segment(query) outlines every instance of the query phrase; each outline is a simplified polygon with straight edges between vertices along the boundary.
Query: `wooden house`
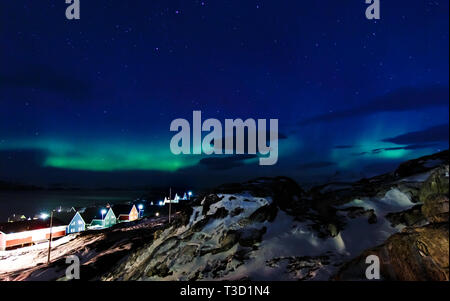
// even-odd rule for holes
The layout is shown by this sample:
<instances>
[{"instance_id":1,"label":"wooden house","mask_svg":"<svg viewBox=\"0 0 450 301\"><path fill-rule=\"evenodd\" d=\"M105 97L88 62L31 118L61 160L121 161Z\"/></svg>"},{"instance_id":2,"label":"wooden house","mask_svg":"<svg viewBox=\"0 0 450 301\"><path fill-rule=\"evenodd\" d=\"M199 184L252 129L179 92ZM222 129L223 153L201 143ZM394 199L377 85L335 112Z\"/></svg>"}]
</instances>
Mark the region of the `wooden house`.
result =
<instances>
[{"instance_id":1,"label":"wooden house","mask_svg":"<svg viewBox=\"0 0 450 301\"><path fill-rule=\"evenodd\" d=\"M52 239L53 239L65 236L66 232L66 225L57 219L53 219L51 230L50 230L50 219L48 218L45 220L38 219L4 223L0 224L0 250L6 250L35 244L48 241L51 231L52 235Z\"/></svg>"},{"instance_id":2,"label":"wooden house","mask_svg":"<svg viewBox=\"0 0 450 301\"><path fill-rule=\"evenodd\" d=\"M85 222L87 228L107 228L112 226L116 224L117 222L116 216L112 208L89 207L91 208L87 208L79 213Z\"/></svg>"},{"instance_id":3,"label":"wooden house","mask_svg":"<svg viewBox=\"0 0 450 301\"><path fill-rule=\"evenodd\" d=\"M118 222L133 221L138 219L139 217L139 213L135 205L129 204L121 204L117 205L113 206L114 211L117 216Z\"/></svg>"},{"instance_id":4,"label":"wooden house","mask_svg":"<svg viewBox=\"0 0 450 301\"><path fill-rule=\"evenodd\" d=\"M63 212L58 212L54 214L54 218L55 218L67 225L66 230L66 234L69 234L81 232L86 230L86 224L79 212L69 211L70 212L61 211Z\"/></svg>"}]
</instances>

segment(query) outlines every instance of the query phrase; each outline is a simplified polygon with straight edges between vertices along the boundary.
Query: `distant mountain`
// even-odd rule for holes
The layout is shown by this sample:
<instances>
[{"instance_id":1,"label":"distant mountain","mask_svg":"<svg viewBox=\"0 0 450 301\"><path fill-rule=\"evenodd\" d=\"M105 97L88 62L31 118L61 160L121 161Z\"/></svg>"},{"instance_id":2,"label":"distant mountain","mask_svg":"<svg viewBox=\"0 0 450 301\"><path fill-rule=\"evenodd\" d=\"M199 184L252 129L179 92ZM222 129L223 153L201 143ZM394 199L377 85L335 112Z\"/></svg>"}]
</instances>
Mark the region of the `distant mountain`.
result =
<instances>
[{"instance_id":1,"label":"distant mountain","mask_svg":"<svg viewBox=\"0 0 450 301\"><path fill-rule=\"evenodd\" d=\"M4 181L0 181L0 191L26 191L43 190L44 188L38 186L32 185L23 184L19 183L8 182Z\"/></svg>"}]
</instances>

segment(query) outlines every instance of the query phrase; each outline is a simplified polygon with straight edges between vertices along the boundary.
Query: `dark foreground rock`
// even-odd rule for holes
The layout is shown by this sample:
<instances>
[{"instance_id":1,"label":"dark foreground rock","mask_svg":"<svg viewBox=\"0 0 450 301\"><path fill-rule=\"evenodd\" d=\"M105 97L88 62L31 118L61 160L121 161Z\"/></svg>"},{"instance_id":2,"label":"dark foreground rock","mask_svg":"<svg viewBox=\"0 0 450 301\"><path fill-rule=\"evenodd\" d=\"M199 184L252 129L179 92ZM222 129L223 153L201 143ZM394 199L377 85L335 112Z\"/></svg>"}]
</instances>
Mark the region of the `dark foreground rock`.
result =
<instances>
[{"instance_id":1,"label":"dark foreground rock","mask_svg":"<svg viewBox=\"0 0 450 301\"><path fill-rule=\"evenodd\" d=\"M394 227L399 225L408 226L418 226L426 224L427 220L422 212L422 203L404 211L386 214L386 218L392 223L390 224Z\"/></svg>"},{"instance_id":2,"label":"dark foreground rock","mask_svg":"<svg viewBox=\"0 0 450 301\"><path fill-rule=\"evenodd\" d=\"M449 227L448 223L441 223L439 224L431 224L423 227L413 228L407 228L403 231L392 236L382 245L364 252L357 258L344 265L334 278L336 280L367 280L365 272L368 265L365 261L368 256L375 255L379 257L380 261L380 272L381 280L423 281L427 280L444 281L449 281Z\"/></svg>"},{"instance_id":3,"label":"dark foreground rock","mask_svg":"<svg viewBox=\"0 0 450 301\"><path fill-rule=\"evenodd\" d=\"M423 202L422 212L427 219L431 222L449 222L449 165L436 169L424 183L421 188L419 196L421 202Z\"/></svg>"},{"instance_id":4,"label":"dark foreground rock","mask_svg":"<svg viewBox=\"0 0 450 301\"><path fill-rule=\"evenodd\" d=\"M355 259L344 265L333 279L340 280L367 280L365 273L367 267L366 258L371 255L376 255L380 260L380 268L381 280L402 280L411 281L426 280L445 281L449 280L449 178L449 165L444 165L433 170L428 178L422 185L418 194L419 199L424 205L417 205L407 210L396 213L390 213L386 217L394 227L400 224L408 226L400 233L394 234L382 245L365 251ZM409 163L403 165L412 168L413 164ZM427 222L430 223L424 226L419 225ZM414 162L422 162L420 159Z\"/></svg>"}]
</instances>

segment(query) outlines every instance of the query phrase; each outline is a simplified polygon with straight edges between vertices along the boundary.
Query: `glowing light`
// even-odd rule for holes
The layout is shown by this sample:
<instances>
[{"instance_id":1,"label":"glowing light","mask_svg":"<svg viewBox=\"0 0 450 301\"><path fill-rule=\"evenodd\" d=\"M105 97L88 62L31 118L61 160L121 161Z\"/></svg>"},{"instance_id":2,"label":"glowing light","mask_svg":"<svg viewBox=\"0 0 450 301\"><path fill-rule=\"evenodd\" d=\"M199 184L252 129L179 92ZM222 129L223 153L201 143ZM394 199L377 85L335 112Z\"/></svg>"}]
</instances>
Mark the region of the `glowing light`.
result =
<instances>
[{"instance_id":1,"label":"glowing light","mask_svg":"<svg viewBox=\"0 0 450 301\"><path fill-rule=\"evenodd\" d=\"M139 210L142 210L143 209L143 205L141 204L139 204L138 207Z\"/></svg>"},{"instance_id":2,"label":"glowing light","mask_svg":"<svg viewBox=\"0 0 450 301\"><path fill-rule=\"evenodd\" d=\"M41 213L40 218L43 220L47 219L49 216L49 214L45 213Z\"/></svg>"},{"instance_id":3,"label":"glowing light","mask_svg":"<svg viewBox=\"0 0 450 301\"><path fill-rule=\"evenodd\" d=\"M119 140L121 141L105 138L104 140L96 139L88 139L81 142L75 142L66 140L66 138L56 138L50 139L42 137L30 140L11 140L7 143L0 144L0 150L17 149L38 149L44 151L46 155L41 164L44 167L49 167L76 170L103 171L132 170L144 170L175 171L182 168L196 165L201 158L189 156L174 156L165 142L142 142Z\"/></svg>"}]
</instances>

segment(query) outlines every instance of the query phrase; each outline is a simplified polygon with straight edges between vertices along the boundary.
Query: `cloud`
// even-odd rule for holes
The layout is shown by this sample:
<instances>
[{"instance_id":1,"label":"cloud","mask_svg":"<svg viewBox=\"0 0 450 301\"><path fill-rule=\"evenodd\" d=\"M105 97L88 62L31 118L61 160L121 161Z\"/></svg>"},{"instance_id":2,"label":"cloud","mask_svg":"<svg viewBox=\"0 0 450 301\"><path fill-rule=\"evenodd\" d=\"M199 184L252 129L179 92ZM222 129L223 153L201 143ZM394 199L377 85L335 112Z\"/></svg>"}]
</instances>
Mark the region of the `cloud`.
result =
<instances>
[{"instance_id":1,"label":"cloud","mask_svg":"<svg viewBox=\"0 0 450 301\"><path fill-rule=\"evenodd\" d=\"M36 66L28 66L28 68L9 73L11 74L0 73L0 84L2 88L17 88L21 89L26 88L30 88L63 94L70 97L77 98L83 98L89 95L91 91L91 85L86 81L64 73L65 72L58 72L46 66L34 65Z\"/></svg>"},{"instance_id":2,"label":"cloud","mask_svg":"<svg viewBox=\"0 0 450 301\"><path fill-rule=\"evenodd\" d=\"M318 161L320 162L315 162L303 164L298 166L298 169L317 169L327 167L334 166L337 164L333 162L323 161Z\"/></svg>"},{"instance_id":3,"label":"cloud","mask_svg":"<svg viewBox=\"0 0 450 301\"><path fill-rule=\"evenodd\" d=\"M226 148L225 143L225 138L218 140L218 142L220 142L222 146L222 152L224 153L226 149L235 151L237 142L236 141L236 136L233 136L233 147L231 148ZM248 152L248 143L249 141L248 136L248 132L249 131L245 130L244 135L244 148L245 152ZM288 138L288 136L282 132L278 132L278 140L283 140ZM270 131L266 131L266 146L271 141L272 141L270 136L271 132ZM256 147L258 150L258 141L259 133L256 133L255 138L256 136ZM215 141L216 140L212 139L210 144L213 148L214 146Z\"/></svg>"},{"instance_id":4,"label":"cloud","mask_svg":"<svg viewBox=\"0 0 450 301\"><path fill-rule=\"evenodd\" d=\"M424 149L436 146L436 144L413 144L411 145L404 146L398 147L394 147L384 148L372 150L373 154L374 153L381 151L385 151L402 150L409 150Z\"/></svg>"},{"instance_id":5,"label":"cloud","mask_svg":"<svg viewBox=\"0 0 450 301\"><path fill-rule=\"evenodd\" d=\"M368 152L364 151L365 152L353 153L351 154L354 156L362 156L368 154Z\"/></svg>"},{"instance_id":6,"label":"cloud","mask_svg":"<svg viewBox=\"0 0 450 301\"><path fill-rule=\"evenodd\" d=\"M353 156L362 156L368 154L378 154L386 151L407 150L427 149L428 148L436 147L439 144L433 143L431 144L411 144L403 146L394 147L390 147L373 149L370 151L366 151L358 153L352 153Z\"/></svg>"},{"instance_id":7,"label":"cloud","mask_svg":"<svg viewBox=\"0 0 450 301\"><path fill-rule=\"evenodd\" d=\"M225 170L244 165L246 160L254 159L258 157L257 155L249 154L241 154L243 155L220 156L202 158L199 162L199 165L203 165L208 167L209 169L216 170Z\"/></svg>"},{"instance_id":8,"label":"cloud","mask_svg":"<svg viewBox=\"0 0 450 301\"><path fill-rule=\"evenodd\" d=\"M388 138L381 140L384 142L388 142L396 144L419 145L423 143L438 142L445 141L449 141L449 124L444 124L425 129L425 130L410 132L394 137Z\"/></svg>"},{"instance_id":9,"label":"cloud","mask_svg":"<svg viewBox=\"0 0 450 301\"><path fill-rule=\"evenodd\" d=\"M430 87L418 88L403 88L374 99L374 100L362 105L348 110L324 114L304 120L299 123L301 125L306 125L314 123L329 122L354 117L358 117L383 112L395 112L415 110L439 106L449 106L449 90L448 86L428 86Z\"/></svg>"},{"instance_id":10,"label":"cloud","mask_svg":"<svg viewBox=\"0 0 450 301\"><path fill-rule=\"evenodd\" d=\"M333 147L336 149L348 149L353 148L353 145L338 145Z\"/></svg>"}]
</instances>

